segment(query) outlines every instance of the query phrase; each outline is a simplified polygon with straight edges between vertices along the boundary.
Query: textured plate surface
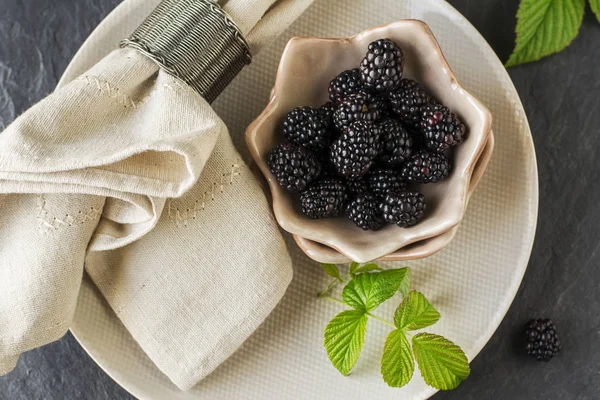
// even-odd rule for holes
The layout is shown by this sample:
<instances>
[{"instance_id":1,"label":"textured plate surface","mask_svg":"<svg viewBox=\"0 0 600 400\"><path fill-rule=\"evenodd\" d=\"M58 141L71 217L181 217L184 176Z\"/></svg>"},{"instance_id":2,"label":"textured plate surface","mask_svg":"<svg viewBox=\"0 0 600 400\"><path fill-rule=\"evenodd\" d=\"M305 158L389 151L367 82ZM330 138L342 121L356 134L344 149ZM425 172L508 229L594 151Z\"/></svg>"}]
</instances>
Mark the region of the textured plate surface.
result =
<instances>
[{"instance_id":1,"label":"textured plate surface","mask_svg":"<svg viewBox=\"0 0 600 400\"><path fill-rule=\"evenodd\" d=\"M253 64L244 70L213 105L227 124L237 145L243 148L243 131L267 104L282 49L291 36L347 37L370 27L405 18L422 19L432 28L450 64L464 86L482 101L492 111L496 146L492 160L469 204L469 208L454 240L442 251L426 259L408 262L413 269L413 286L426 294L441 312L442 318L430 331L443 334L460 345L471 359L477 355L500 323L515 295L527 265L535 230L538 202L537 166L529 128L517 93L501 63L481 36L458 12L442 0L379 0L376 7L368 0L317 0L315 4L275 42L256 57ZM127 390L141 399L354 399L421 399L436 392L424 384L418 373L409 385L401 389L390 389L382 382L379 372L379 358L388 327L375 321L368 322L366 345L351 377L343 377L330 365L322 346L322 328L340 309L339 305L317 299L316 294L329 281L318 265L303 254L291 237L286 236L294 262L295 277L286 295L274 312L241 349L192 391L182 393L163 376L137 346L89 281L84 281L72 330L77 339L103 369ZM84 45L63 77L63 84L79 75L114 48L120 39L129 35L160 0L127 0L107 18ZM390 318L394 305L377 309L379 315Z\"/></svg>"}]
</instances>

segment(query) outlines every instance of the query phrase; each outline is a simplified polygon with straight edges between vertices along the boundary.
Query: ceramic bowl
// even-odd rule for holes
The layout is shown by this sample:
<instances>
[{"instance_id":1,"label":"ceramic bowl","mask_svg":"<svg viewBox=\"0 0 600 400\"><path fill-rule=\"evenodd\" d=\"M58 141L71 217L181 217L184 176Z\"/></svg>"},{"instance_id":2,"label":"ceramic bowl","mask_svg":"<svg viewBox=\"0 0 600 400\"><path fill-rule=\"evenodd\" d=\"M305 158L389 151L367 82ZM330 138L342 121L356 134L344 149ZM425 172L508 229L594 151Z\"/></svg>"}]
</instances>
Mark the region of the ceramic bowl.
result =
<instances>
[{"instance_id":1,"label":"ceramic bowl","mask_svg":"<svg viewBox=\"0 0 600 400\"><path fill-rule=\"evenodd\" d=\"M319 261L332 260L365 262L380 259L412 259L425 257L440 250L450 242L463 218L471 194L485 170L493 149L491 126L492 119L490 111L460 85L445 58L432 32L425 23L415 20L403 20L370 29L350 38L337 39L306 37L292 38L283 52L270 102L246 131L246 141L253 158L267 180L272 196L274 214L281 227L293 235L300 246L307 255ZM328 100L327 84L342 71L357 67L364 56L369 43L380 38L389 38L402 47L406 58L404 76L418 81L436 98L447 106L460 117L467 127L466 141L453 149L451 175L445 180L435 184L421 185L418 190L424 193L428 207L425 217L417 226L406 228L389 225L378 231L364 231L345 218L336 218L312 220L301 213L299 197L282 189L269 170L267 159L269 151L284 140L281 127L285 115L296 106L320 106Z\"/></svg>"}]
</instances>

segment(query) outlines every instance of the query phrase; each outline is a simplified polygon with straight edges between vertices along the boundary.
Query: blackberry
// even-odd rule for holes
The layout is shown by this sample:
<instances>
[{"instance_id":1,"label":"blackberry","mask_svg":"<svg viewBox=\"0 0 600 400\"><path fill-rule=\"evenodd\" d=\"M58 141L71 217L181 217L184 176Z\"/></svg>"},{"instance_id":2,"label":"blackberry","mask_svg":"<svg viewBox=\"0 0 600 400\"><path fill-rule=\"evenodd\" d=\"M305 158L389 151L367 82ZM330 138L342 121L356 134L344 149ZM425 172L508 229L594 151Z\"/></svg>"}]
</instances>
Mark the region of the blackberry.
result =
<instances>
[{"instance_id":1,"label":"blackberry","mask_svg":"<svg viewBox=\"0 0 600 400\"><path fill-rule=\"evenodd\" d=\"M288 113L283 123L283 129L285 137L290 141L301 146L307 147L313 150L320 150L324 149L328 146L330 137L329 131L329 127L323 113L318 110L311 107L297 107Z\"/></svg>"},{"instance_id":2,"label":"blackberry","mask_svg":"<svg viewBox=\"0 0 600 400\"><path fill-rule=\"evenodd\" d=\"M342 211L347 199L347 190L345 185L340 179L323 179L313 184L301 194L301 208L303 213L312 219L338 216Z\"/></svg>"},{"instance_id":3,"label":"blackberry","mask_svg":"<svg viewBox=\"0 0 600 400\"><path fill-rule=\"evenodd\" d=\"M403 163L409 158L412 153L413 143L413 139L407 130L397 121L393 119L386 119L378 125L381 133L380 142L381 140L381 151L379 158L384 165L391 166L395 166Z\"/></svg>"},{"instance_id":4,"label":"blackberry","mask_svg":"<svg viewBox=\"0 0 600 400\"><path fill-rule=\"evenodd\" d=\"M368 185L366 181L364 180L348 180L345 182L349 193L354 195L362 193L368 191Z\"/></svg>"},{"instance_id":5,"label":"blackberry","mask_svg":"<svg viewBox=\"0 0 600 400\"><path fill-rule=\"evenodd\" d=\"M466 128L456 114L450 112L448 108L440 104L428 104L422 108L420 125L420 129L424 137L425 144L429 149L440 152L445 150L452 146L462 143L466 132Z\"/></svg>"},{"instance_id":6,"label":"blackberry","mask_svg":"<svg viewBox=\"0 0 600 400\"><path fill-rule=\"evenodd\" d=\"M335 104L340 104L347 95L360 91L361 87L360 71L357 67L356 69L346 70L341 73L329 83L328 90L330 100Z\"/></svg>"},{"instance_id":7,"label":"blackberry","mask_svg":"<svg viewBox=\"0 0 600 400\"><path fill-rule=\"evenodd\" d=\"M329 101L322 105L319 109L320 112L323 117L328 128L332 128L333 126L333 113L335 110L335 105L331 102Z\"/></svg>"},{"instance_id":8,"label":"blackberry","mask_svg":"<svg viewBox=\"0 0 600 400\"><path fill-rule=\"evenodd\" d=\"M376 122L380 117L380 104L374 97L367 93L363 92L359 92L350 94L339 104L333 115L333 121L336 128L342 132L346 130L354 121L365 121Z\"/></svg>"},{"instance_id":9,"label":"blackberry","mask_svg":"<svg viewBox=\"0 0 600 400\"><path fill-rule=\"evenodd\" d=\"M364 121L356 121L331 145L331 160L335 166L338 173L347 179L356 180L364 176L368 171L378 153L379 147L379 130L374 124Z\"/></svg>"},{"instance_id":10,"label":"blackberry","mask_svg":"<svg viewBox=\"0 0 600 400\"><path fill-rule=\"evenodd\" d=\"M384 220L389 223L393 223L401 227L408 227L416 225L423 217L426 207L424 195L416 191L406 191L402 192L388 192L380 205L381 210Z\"/></svg>"},{"instance_id":11,"label":"blackberry","mask_svg":"<svg viewBox=\"0 0 600 400\"><path fill-rule=\"evenodd\" d=\"M402 181L398 171L390 169L377 168L379 169L372 169L369 173L367 180L368 186L371 192L377 196L384 197L389 191L400 191L406 189L406 184Z\"/></svg>"},{"instance_id":12,"label":"blackberry","mask_svg":"<svg viewBox=\"0 0 600 400\"><path fill-rule=\"evenodd\" d=\"M291 192L299 192L303 190L313 181L318 177L321 171L321 165L313 154L308 150L290 143L285 143L276 147L270 151L267 161L271 171L281 186Z\"/></svg>"},{"instance_id":13,"label":"blackberry","mask_svg":"<svg viewBox=\"0 0 600 400\"><path fill-rule=\"evenodd\" d=\"M447 178L450 172L450 165L449 160L445 155L424 150L421 150L412 156L403 167L401 173L403 180L415 183L434 183Z\"/></svg>"},{"instance_id":14,"label":"blackberry","mask_svg":"<svg viewBox=\"0 0 600 400\"><path fill-rule=\"evenodd\" d=\"M539 361L549 362L561 349L560 342L554 325L550 319L531 319L526 326L525 337L527 353Z\"/></svg>"},{"instance_id":15,"label":"blackberry","mask_svg":"<svg viewBox=\"0 0 600 400\"><path fill-rule=\"evenodd\" d=\"M364 230L378 230L384 225L384 221L381 215L378 198L370 192L365 192L358 195L356 198L349 202L346 208L346 214L350 220L354 222L356 225Z\"/></svg>"},{"instance_id":16,"label":"blackberry","mask_svg":"<svg viewBox=\"0 0 600 400\"><path fill-rule=\"evenodd\" d=\"M369 44L367 53L360 65L361 78L363 87L369 90L381 93L395 90L399 85L402 77L405 61L403 52L398 45L389 39L379 39Z\"/></svg>"},{"instance_id":17,"label":"blackberry","mask_svg":"<svg viewBox=\"0 0 600 400\"><path fill-rule=\"evenodd\" d=\"M399 117L404 123L412 127L419 127L422 115L422 107L430 103L435 102L416 81L410 79L404 78L397 89L389 94L389 100L393 113Z\"/></svg>"}]
</instances>

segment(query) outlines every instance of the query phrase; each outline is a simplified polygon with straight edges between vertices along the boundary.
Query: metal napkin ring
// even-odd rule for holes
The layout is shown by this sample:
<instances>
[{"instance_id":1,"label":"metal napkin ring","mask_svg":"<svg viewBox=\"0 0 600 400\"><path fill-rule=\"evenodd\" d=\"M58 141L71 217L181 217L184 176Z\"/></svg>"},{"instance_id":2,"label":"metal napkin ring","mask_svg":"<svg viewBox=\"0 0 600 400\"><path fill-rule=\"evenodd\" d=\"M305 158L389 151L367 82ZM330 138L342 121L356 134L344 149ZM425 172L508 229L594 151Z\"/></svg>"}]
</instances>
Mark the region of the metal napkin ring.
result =
<instances>
[{"instance_id":1,"label":"metal napkin ring","mask_svg":"<svg viewBox=\"0 0 600 400\"><path fill-rule=\"evenodd\" d=\"M235 24L218 5L208 0L163 0L130 37L121 41L120 46L135 48L156 62L168 73L183 80L199 93L210 103L220 94L243 67L251 62L251 56L247 42Z\"/></svg>"}]
</instances>

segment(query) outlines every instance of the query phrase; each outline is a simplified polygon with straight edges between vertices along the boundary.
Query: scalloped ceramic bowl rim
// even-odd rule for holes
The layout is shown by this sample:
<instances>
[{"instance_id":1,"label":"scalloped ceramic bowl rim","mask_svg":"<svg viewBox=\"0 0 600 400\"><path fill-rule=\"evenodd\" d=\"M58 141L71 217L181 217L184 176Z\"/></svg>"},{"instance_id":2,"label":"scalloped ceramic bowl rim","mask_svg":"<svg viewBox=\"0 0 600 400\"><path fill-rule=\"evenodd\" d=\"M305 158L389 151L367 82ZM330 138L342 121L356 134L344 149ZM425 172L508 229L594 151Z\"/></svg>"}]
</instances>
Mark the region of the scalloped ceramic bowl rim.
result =
<instances>
[{"instance_id":1,"label":"scalloped ceramic bowl rim","mask_svg":"<svg viewBox=\"0 0 600 400\"><path fill-rule=\"evenodd\" d=\"M461 176L460 180L469 182L479 158L483 152L491 132L492 117L490 111L475 97L460 84L444 56L438 43L429 27L423 21L407 19L371 28L349 38L293 37L288 43L281 58L271 99L263 111L247 128L245 138L252 157L267 180L272 197L274 214L280 226L291 234L326 245L333 248L349 259L361 262L382 258L401 251L401 249L413 243L441 235L460 224L465 214L470 194L469 186L466 182L463 185L459 211L451 214L446 218L426 231L419 233L420 224L412 228L411 235L400 244L383 243L384 248L366 255L359 249L337 245L325 239L304 226L304 222L309 223L308 218L295 220L293 211L286 205L288 194L283 191L271 174L265 160L261 156L257 138L261 129L274 113L279 103L278 87L281 83L287 59L295 47L305 43L329 43L353 46L365 37L378 31L398 29L415 29L432 47L439 63L435 68L441 68L448 80L449 90L459 91L462 98L469 103L471 112L477 113L481 120L481 126L476 135L470 130L469 137L478 142L469 162L460 170ZM423 252L424 256L434 253L450 242L448 241L441 247L429 252Z\"/></svg>"}]
</instances>

